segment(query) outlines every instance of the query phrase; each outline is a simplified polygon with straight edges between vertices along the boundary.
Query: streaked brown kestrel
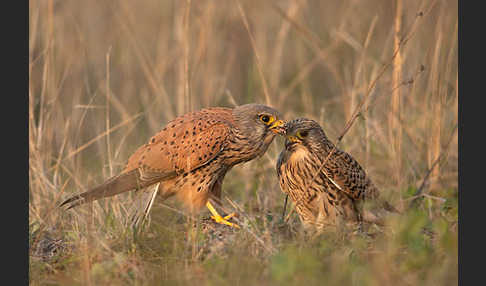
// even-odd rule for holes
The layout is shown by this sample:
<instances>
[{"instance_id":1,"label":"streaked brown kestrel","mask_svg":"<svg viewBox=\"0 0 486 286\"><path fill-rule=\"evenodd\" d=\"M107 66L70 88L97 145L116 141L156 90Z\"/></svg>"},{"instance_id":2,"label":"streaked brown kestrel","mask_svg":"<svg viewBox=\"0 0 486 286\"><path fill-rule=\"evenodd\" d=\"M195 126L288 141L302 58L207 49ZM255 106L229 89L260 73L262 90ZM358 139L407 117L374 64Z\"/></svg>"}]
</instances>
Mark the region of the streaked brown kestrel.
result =
<instances>
[{"instance_id":1,"label":"streaked brown kestrel","mask_svg":"<svg viewBox=\"0 0 486 286\"><path fill-rule=\"evenodd\" d=\"M395 212L394 208L385 201L379 198L379 192L365 171L351 155L337 148L329 155L335 146L327 137L319 124L314 120L303 118L298 118L286 123L283 131L286 135L285 148L279 156L276 167L280 185L282 191L289 195L305 228L314 227L321 230L325 225L336 225L338 221L353 222L365 221L379 223L383 222L377 212L362 211L362 203L366 200L371 200L379 203L378 209Z\"/></svg>"},{"instance_id":2,"label":"streaked brown kestrel","mask_svg":"<svg viewBox=\"0 0 486 286\"><path fill-rule=\"evenodd\" d=\"M148 213L157 193L164 199L175 195L192 212L198 212L205 204L213 215L212 217L216 222L238 227L237 225L228 221L231 215L224 218L218 213L210 202L210 198L220 199L222 182L226 173L235 165L249 161L264 154L276 135L283 126L283 121L279 120L280 115L277 110L267 106L258 104L247 104L231 108L213 107L182 115L169 122L162 130L150 138L149 142L138 148L130 158L124 170L118 175L114 176L95 188L65 200L61 205L67 205L69 209L78 205L125 192L152 187L151 191L146 194L146 199L140 207L144 218ZM140 220L140 216L134 219Z\"/></svg>"}]
</instances>

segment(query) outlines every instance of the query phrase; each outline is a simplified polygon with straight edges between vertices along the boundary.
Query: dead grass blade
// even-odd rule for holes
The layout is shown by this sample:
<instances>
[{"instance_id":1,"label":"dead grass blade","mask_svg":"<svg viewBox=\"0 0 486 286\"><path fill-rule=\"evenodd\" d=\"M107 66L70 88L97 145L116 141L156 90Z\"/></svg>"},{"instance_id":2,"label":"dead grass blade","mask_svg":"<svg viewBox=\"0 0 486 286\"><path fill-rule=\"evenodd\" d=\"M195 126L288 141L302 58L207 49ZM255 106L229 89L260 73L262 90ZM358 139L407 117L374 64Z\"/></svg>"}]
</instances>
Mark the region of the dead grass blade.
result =
<instances>
[{"instance_id":1,"label":"dead grass blade","mask_svg":"<svg viewBox=\"0 0 486 286\"><path fill-rule=\"evenodd\" d=\"M271 105L272 103L268 86L266 81L265 78L263 70L263 65L258 52L257 48L256 43L250 29L246 15L241 4L240 0L236 0L239 11L241 17L245 27L248 33L252 47L254 51L257 67L262 83L265 98L266 102L267 105Z\"/></svg>"},{"instance_id":2,"label":"dead grass blade","mask_svg":"<svg viewBox=\"0 0 486 286\"><path fill-rule=\"evenodd\" d=\"M450 137L443 151L435 160L430 168L424 177L420 186L415 193L413 197L415 198L412 201L409 206L409 209L418 206L418 205L420 201L419 199L425 195L427 195L423 193L428 182L429 177L431 173L432 173L434 169L445 156L447 156L448 151L450 145L457 133L456 131L458 127L458 126L457 122L453 129Z\"/></svg>"},{"instance_id":3,"label":"dead grass blade","mask_svg":"<svg viewBox=\"0 0 486 286\"><path fill-rule=\"evenodd\" d=\"M100 139L109 134L126 125L132 122L144 113L140 112L129 118L98 135L81 146L69 153L67 156L59 161L63 161L72 157L79 153ZM55 167L54 165L50 170Z\"/></svg>"}]
</instances>

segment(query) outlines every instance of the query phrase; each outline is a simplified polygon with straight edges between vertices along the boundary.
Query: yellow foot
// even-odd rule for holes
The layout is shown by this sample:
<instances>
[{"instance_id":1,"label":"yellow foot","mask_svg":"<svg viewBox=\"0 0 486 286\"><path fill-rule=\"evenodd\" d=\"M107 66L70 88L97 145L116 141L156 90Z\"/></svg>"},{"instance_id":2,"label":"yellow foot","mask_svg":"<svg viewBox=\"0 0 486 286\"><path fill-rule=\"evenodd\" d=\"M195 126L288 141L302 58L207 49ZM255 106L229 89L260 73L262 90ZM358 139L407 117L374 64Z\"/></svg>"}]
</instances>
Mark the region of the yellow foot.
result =
<instances>
[{"instance_id":1,"label":"yellow foot","mask_svg":"<svg viewBox=\"0 0 486 286\"><path fill-rule=\"evenodd\" d=\"M223 218L216 210L209 201L208 201L206 205L209 210L213 215L211 217L216 223L225 224L232 227L239 228L240 228L237 224L227 221L232 217L237 215L234 213L228 215Z\"/></svg>"},{"instance_id":2,"label":"yellow foot","mask_svg":"<svg viewBox=\"0 0 486 286\"><path fill-rule=\"evenodd\" d=\"M224 217L224 220L229 220L231 218L236 216L237 218L237 214L236 213L232 213Z\"/></svg>"},{"instance_id":3,"label":"yellow foot","mask_svg":"<svg viewBox=\"0 0 486 286\"><path fill-rule=\"evenodd\" d=\"M233 214L229 215L224 217L224 218L219 215L213 216L210 217L214 220L215 220L216 223L224 224L232 227L239 228L240 228L237 224L229 222L228 219L235 215Z\"/></svg>"}]
</instances>

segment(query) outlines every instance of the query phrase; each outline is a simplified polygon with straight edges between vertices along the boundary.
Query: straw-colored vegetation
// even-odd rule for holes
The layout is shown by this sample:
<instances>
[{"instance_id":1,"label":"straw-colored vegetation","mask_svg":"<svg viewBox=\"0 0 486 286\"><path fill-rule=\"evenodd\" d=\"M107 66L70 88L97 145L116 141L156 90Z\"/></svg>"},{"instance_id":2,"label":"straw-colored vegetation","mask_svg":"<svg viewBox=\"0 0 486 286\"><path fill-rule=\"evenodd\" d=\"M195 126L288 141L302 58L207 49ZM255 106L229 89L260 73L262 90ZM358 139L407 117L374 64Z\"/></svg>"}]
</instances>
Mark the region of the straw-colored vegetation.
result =
<instances>
[{"instance_id":1,"label":"straw-colored vegetation","mask_svg":"<svg viewBox=\"0 0 486 286\"><path fill-rule=\"evenodd\" d=\"M458 112L457 0L286 1L200 0L189 1L30 0L29 15L29 224L30 249L29 278L32 285L60 284L107 285L318 285L456 285L458 281L458 157L457 128ZM203 256L207 234L193 228L194 220L185 216L178 204L171 199L154 207L149 227L137 236L124 225L133 194L125 194L67 211L56 208L63 198L96 185L122 169L129 155L175 115L209 106L230 106L252 102L266 103L279 109L287 120L301 115L318 120L334 143L344 134L339 146L353 155L365 168L385 196L404 213L392 218L372 237L341 232L328 232L311 239L302 235L298 218L293 212L285 224L281 218L284 200L276 178L275 163L284 141L278 137L263 157L236 167L227 175L223 186L225 207L232 211L237 204L243 228L238 232L228 234L222 251Z\"/></svg>"}]
</instances>

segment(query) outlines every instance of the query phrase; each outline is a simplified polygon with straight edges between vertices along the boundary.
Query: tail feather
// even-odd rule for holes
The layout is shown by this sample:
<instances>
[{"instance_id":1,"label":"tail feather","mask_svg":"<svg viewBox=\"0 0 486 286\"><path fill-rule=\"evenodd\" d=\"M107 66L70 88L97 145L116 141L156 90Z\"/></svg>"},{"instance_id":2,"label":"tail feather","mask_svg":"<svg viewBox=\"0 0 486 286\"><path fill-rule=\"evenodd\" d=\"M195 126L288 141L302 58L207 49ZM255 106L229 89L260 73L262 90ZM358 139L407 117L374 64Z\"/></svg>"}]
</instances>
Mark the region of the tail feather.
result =
<instances>
[{"instance_id":1,"label":"tail feather","mask_svg":"<svg viewBox=\"0 0 486 286\"><path fill-rule=\"evenodd\" d=\"M129 218L128 222L131 228L137 228L145 222L148 217L156 197L159 191L160 184L156 184L148 187L144 190L140 190L141 194L136 197L129 211Z\"/></svg>"},{"instance_id":2,"label":"tail feather","mask_svg":"<svg viewBox=\"0 0 486 286\"><path fill-rule=\"evenodd\" d=\"M374 223L378 225L384 225L385 219L385 217L391 214L401 214L401 212L387 201L381 198L377 198L377 203L374 208L363 210L362 217L363 221L369 222L370 223Z\"/></svg>"},{"instance_id":3,"label":"tail feather","mask_svg":"<svg viewBox=\"0 0 486 286\"><path fill-rule=\"evenodd\" d=\"M79 205L97 200L103 198L113 196L128 191L140 189L153 184L165 178L162 174L155 176L146 177L137 169L124 173L122 173L109 179L102 184L88 191L78 195L76 195L64 201L59 207L68 206L67 209L70 209Z\"/></svg>"}]
</instances>

